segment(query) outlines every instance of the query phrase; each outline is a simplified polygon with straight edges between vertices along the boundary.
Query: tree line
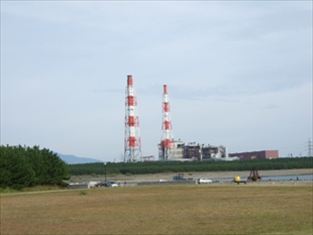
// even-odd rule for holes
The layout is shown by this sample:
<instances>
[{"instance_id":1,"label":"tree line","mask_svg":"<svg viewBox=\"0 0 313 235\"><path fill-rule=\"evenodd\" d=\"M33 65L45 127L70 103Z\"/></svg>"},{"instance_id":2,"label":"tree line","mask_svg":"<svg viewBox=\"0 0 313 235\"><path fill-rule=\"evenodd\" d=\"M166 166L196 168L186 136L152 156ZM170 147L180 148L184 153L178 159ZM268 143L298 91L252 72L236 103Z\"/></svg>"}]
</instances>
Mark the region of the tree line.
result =
<instances>
[{"instance_id":1,"label":"tree line","mask_svg":"<svg viewBox=\"0 0 313 235\"><path fill-rule=\"evenodd\" d=\"M69 165L69 173L72 175L79 175L102 174L119 174L137 174L154 173L171 172L212 171L242 171L254 169L263 170L295 169L306 168L313 168L313 157L301 157L297 158L281 158L269 160L270 159L254 160L239 160L227 162L223 161L197 161L187 162L167 161L145 162L121 163L100 163L74 164Z\"/></svg>"},{"instance_id":2,"label":"tree line","mask_svg":"<svg viewBox=\"0 0 313 235\"><path fill-rule=\"evenodd\" d=\"M39 146L28 147L24 146L10 146L0 146L0 187L2 188L9 187L19 189L25 187L39 185L61 185L64 179L68 178L68 169L66 164L53 152L46 148L40 149Z\"/></svg>"}]
</instances>

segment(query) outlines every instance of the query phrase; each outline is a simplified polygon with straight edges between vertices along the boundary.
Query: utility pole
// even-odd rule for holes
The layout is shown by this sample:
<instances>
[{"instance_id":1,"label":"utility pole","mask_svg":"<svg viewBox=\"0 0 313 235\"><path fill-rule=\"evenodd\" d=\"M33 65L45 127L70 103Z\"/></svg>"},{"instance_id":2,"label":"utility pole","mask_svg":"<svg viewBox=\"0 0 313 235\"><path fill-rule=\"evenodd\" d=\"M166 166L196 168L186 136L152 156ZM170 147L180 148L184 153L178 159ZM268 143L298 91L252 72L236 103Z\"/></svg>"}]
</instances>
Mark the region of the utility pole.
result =
<instances>
[{"instance_id":1,"label":"utility pole","mask_svg":"<svg viewBox=\"0 0 313 235\"><path fill-rule=\"evenodd\" d=\"M308 157L312 157L313 155L313 145L312 140L310 137L308 140Z\"/></svg>"},{"instance_id":2,"label":"utility pole","mask_svg":"<svg viewBox=\"0 0 313 235\"><path fill-rule=\"evenodd\" d=\"M105 161L104 166L105 180L105 185L107 185L107 164Z\"/></svg>"}]
</instances>

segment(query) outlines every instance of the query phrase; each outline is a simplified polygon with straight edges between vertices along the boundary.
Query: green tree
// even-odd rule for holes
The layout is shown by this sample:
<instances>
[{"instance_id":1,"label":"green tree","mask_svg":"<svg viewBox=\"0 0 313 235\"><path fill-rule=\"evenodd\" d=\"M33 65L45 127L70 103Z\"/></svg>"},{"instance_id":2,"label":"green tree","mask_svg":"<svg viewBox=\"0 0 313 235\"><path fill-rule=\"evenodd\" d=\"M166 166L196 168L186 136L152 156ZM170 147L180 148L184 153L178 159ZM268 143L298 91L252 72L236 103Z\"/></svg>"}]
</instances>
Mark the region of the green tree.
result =
<instances>
[{"instance_id":1,"label":"green tree","mask_svg":"<svg viewBox=\"0 0 313 235\"><path fill-rule=\"evenodd\" d=\"M16 146L0 146L0 187L7 187L20 188L28 186L44 184L62 184L63 179L68 177L67 165L54 153L47 149L40 149L39 146L30 147Z\"/></svg>"}]
</instances>

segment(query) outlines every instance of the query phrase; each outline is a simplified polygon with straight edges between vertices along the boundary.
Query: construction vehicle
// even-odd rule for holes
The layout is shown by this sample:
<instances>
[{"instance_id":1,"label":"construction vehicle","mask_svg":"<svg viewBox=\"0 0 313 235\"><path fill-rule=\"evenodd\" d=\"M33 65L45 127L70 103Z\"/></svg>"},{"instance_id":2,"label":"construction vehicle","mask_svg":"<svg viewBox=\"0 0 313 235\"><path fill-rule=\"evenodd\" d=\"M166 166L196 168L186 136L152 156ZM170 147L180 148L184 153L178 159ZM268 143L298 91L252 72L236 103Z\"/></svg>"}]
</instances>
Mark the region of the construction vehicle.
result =
<instances>
[{"instance_id":1,"label":"construction vehicle","mask_svg":"<svg viewBox=\"0 0 313 235\"><path fill-rule=\"evenodd\" d=\"M248 178L246 179L249 181L253 181L255 182L261 180L261 176L259 175L258 170L254 169L253 168L250 172L250 174Z\"/></svg>"},{"instance_id":2,"label":"construction vehicle","mask_svg":"<svg viewBox=\"0 0 313 235\"><path fill-rule=\"evenodd\" d=\"M242 183L246 184L248 182L244 180L241 180L240 176L235 176L233 180L233 182L234 182L238 184Z\"/></svg>"}]
</instances>

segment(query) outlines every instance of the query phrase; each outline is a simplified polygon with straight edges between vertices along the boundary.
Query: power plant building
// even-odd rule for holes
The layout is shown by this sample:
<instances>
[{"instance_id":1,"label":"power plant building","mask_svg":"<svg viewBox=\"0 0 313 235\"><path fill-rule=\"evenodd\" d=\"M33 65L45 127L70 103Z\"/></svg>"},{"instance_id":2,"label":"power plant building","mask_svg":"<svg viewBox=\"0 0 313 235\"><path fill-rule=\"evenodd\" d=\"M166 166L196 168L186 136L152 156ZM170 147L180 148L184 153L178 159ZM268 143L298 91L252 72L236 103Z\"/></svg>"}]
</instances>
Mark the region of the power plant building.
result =
<instances>
[{"instance_id":1,"label":"power plant building","mask_svg":"<svg viewBox=\"0 0 313 235\"><path fill-rule=\"evenodd\" d=\"M198 144L194 142L193 142L186 145L185 144L184 151L184 157L185 159L194 160L201 160L201 148L200 144Z\"/></svg>"},{"instance_id":2,"label":"power plant building","mask_svg":"<svg viewBox=\"0 0 313 235\"><path fill-rule=\"evenodd\" d=\"M179 140L172 140L172 145L170 149L168 151L168 158L166 159L163 158L164 151L163 147L165 147L161 144L158 145L159 153L159 159L161 160L178 161L184 160L184 148L185 144L183 141Z\"/></svg>"},{"instance_id":3,"label":"power plant building","mask_svg":"<svg viewBox=\"0 0 313 235\"><path fill-rule=\"evenodd\" d=\"M172 140L172 147L169 149L168 156L167 160L172 161L190 161L197 160L195 161L207 160L218 159L222 160L226 158L226 148L223 146L201 145L195 142L193 142L186 144L182 141L180 139L178 140ZM162 155L164 151L161 144L158 145L159 151L159 159L161 160L165 160L162 156Z\"/></svg>"},{"instance_id":4,"label":"power plant building","mask_svg":"<svg viewBox=\"0 0 313 235\"><path fill-rule=\"evenodd\" d=\"M209 145L205 146L203 145L201 149L202 156L202 160L219 159L226 159L226 148L223 146L215 146Z\"/></svg>"},{"instance_id":5,"label":"power plant building","mask_svg":"<svg viewBox=\"0 0 313 235\"><path fill-rule=\"evenodd\" d=\"M245 160L262 159L275 159L279 157L279 153L278 150L264 150L260 151L246 152L235 153L231 153L227 156L230 158L237 158L240 160Z\"/></svg>"}]
</instances>

